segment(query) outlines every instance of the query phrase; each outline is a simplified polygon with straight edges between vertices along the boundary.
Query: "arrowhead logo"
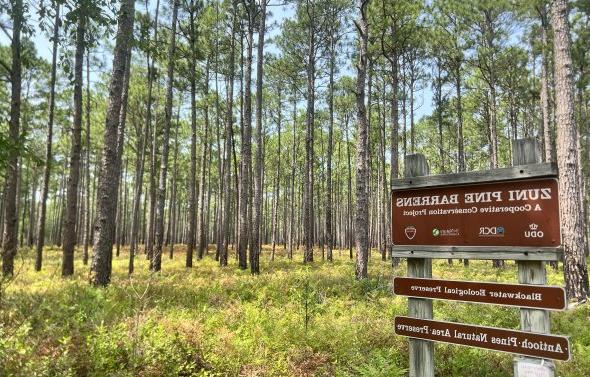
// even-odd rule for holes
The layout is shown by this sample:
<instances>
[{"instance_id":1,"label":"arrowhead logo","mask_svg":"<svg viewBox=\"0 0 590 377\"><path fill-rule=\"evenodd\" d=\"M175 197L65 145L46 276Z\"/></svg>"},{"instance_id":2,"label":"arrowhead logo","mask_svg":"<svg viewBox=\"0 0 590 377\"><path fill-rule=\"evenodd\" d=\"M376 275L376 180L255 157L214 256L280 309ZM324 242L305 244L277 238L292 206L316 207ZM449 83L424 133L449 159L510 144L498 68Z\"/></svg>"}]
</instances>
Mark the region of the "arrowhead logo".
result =
<instances>
[{"instance_id":1,"label":"arrowhead logo","mask_svg":"<svg viewBox=\"0 0 590 377\"><path fill-rule=\"evenodd\" d=\"M415 236L417 231L415 227L413 226L407 226L404 231L406 236L409 240L412 240Z\"/></svg>"}]
</instances>

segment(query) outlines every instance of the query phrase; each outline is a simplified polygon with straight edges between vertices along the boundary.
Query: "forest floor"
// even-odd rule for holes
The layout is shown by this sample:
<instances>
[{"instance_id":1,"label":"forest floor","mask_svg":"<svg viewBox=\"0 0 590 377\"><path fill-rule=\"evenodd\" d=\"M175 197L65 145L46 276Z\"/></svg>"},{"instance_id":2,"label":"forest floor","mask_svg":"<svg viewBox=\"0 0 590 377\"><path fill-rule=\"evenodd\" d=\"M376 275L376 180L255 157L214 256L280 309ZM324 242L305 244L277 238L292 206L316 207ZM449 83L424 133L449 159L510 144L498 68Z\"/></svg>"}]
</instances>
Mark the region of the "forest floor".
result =
<instances>
[{"instance_id":1,"label":"forest floor","mask_svg":"<svg viewBox=\"0 0 590 377\"><path fill-rule=\"evenodd\" d=\"M261 276L237 269L233 257L228 268L219 268L212 251L191 269L184 268L184 247L178 245L172 260L165 256L162 273L154 275L148 272L145 257L136 258L136 272L131 279L127 275L128 252L113 258L113 280L107 289L92 288L88 283L88 268L77 258L75 275L67 280L60 277L61 249L46 248L43 272L34 272L33 250L21 249L15 280L4 282L0 293L0 376L369 376L404 376L407 372L408 340L393 334L393 317L407 314L407 299L392 295L392 276L406 276L405 263L394 269L374 251L369 266L370 278L360 282L354 281L354 262L348 258L348 251L336 251L334 263L321 262L321 252L316 252L316 263L303 266L300 253L290 262L281 249L274 262L269 261L269 248L265 247L261 262ZM512 355L451 345L436 344L436 376L512 376ZM558 376L590 376L590 306L586 304L575 309L552 314L552 333L571 335L573 354L571 362L557 362ZM518 329L519 324L518 309L497 306L434 301L435 319ZM517 271L513 261L501 269L492 268L490 262L473 262L466 268L456 262L451 266L441 261L434 264L434 276L438 278L516 282ZM562 271L548 268L549 284L563 285Z\"/></svg>"}]
</instances>

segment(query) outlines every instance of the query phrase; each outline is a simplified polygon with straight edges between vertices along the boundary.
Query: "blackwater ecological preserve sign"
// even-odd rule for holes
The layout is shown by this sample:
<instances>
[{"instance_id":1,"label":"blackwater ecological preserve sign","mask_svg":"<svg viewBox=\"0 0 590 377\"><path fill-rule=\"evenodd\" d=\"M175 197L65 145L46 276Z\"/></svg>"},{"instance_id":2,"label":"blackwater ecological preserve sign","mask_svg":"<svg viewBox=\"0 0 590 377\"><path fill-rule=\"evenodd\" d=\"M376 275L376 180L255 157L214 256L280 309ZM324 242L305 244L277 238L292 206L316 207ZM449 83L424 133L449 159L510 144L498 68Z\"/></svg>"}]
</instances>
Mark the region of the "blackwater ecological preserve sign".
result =
<instances>
[{"instance_id":1,"label":"blackwater ecological preserve sign","mask_svg":"<svg viewBox=\"0 0 590 377\"><path fill-rule=\"evenodd\" d=\"M532 179L453 186L401 189L392 191L392 233L394 245L467 246L517 246L540 247L559 247L561 242L558 209L558 187L557 180L553 178Z\"/></svg>"}]
</instances>

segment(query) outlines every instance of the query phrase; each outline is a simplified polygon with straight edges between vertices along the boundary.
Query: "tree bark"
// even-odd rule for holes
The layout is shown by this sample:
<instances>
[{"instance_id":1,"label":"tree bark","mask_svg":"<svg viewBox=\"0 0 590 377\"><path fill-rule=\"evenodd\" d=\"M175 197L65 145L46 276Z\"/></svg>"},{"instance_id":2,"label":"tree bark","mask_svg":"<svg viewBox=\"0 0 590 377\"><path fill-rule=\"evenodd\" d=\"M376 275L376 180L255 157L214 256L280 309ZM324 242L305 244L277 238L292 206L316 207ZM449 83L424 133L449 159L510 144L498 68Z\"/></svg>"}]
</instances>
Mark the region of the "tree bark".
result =
<instances>
[{"instance_id":1,"label":"tree bark","mask_svg":"<svg viewBox=\"0 0 590 377\"><path fill-rule=\"evenodd\" d=\"M257 145L254 172L255 172L254 187L253 220L253 228L251 233L250 250L250 268L252 274L260 274L260 238L262 219L262 190L263 181L262 176L263 162L262 158L263 152L262 107L262 103L264 48L266 9L266 4L267 0L262 0L260 4L260 21L258 33L256 87L256 143Z\"/></svg>"},{"instance_id":2,"label":"tree bark","mask_svg":"<svg viewBox=\"0 0 590 377\"><path fill-rule=\"evenodd\" d=\"M190 268L193 264L193 251L195 243L196 209L196 185L197 155L196 146L197 142L196 105L196 75L192 74L189 76L190 84L191 127L191 141L190 150L191 156L189 174L189 206L188 210L189 220L189 225L185 266ZM196 68L197 52L195 28L195 16L194 12L195 2L191 0L190 5L191 11L189 11L189 28L190 36L189 40L190 48L190 55L189 62L190 72L195 72Z\"/></svg>"},{"instance_id":3,"label":"tree bark","mask_svg":"<svg viewBox=\"0 0 590 377\"><path fill-rule=\"evenodd\" d=\"M4 226L2 246L3 277L13 276L14 270L14 260L17 250L17 222L18 218L17 205L17 188L19 171L18 160L20 149L19 141L20 137L21 95L22 84L21 39L21 33L23 25L23 4L22 0L14 0L12 3L11 16L13 23L13 32L11 46L12 65L10 73L11 91L11 95L9 129L9 139L12 146L8 152L6 175L6 184L4 200L6 202L4 210Z\"/></svg>"},{"instance_id":4,"label":"tree bark","mask_svg":"<svg viewBox=\"0 0 590 377\"><path fill-rule=\"evenodd\" d=\"M580 192L579 164L577 142L579 135L574 119L573 72L572 68L570 31L568 21L568 5L566 0L554 0L552 4L552 22L554 33L555 72L555 94L556 106L555 113L557 128L557 160L559 171L560 214L562 227L562 242L564 249L564 269L567 297L583 302L588 296L588 273L586 265L586 250L584 250L584 233L587 228L581 210L582 206Z\"/></svg>"},{"instance_id":5,"label":"tree bark","mask_svg":"<svg viewBox=\"0 0 590 377\"><path fill-rule=\"evenodd\" d=\"M281 163L281 157L282 153L281 148L282 104L282 91L280 85L277 89L277 134L278 138L277 157L277 173L275 179L274 202L275 202L272 217L272 249L271 260L274 260L275 256L275 250L277 241L280 241L277 234L278 228L278 216L280 200Z\"/></svg>"},{"instance_id":6,"label":"tree bark","mask_svg":"<svg viewBox=\"0 0 590 377\"><path fill-rule=\"evenodd\" d=\"M62 276L71 276L74 272L74 252L76 241L76 231L78 196L78 190L80 171L81 145L82 121L82 101L83 71L86 25L86 17L83 13L83 9L79 9L80 13L76 33L76 45L74 69L74 104L73 127L71 137L70 161L66 209L63 233L63 247L62 270Z\"/></svg>"},{"instance_id":7,"label":"tree bark","mask_svg":"<svg viewBox=\"0 0 590 377\"><path fill-rule=\"evenodd\" d=\"M59 13L60 9L59 3L56 7L56 13L54 22L52 60L50 84L49 113L49 117L47 127L47 132L45 160L45 166L44 170L42 192L40 200L40 206L37 227L37 238L36 251L35 270L40 271L42 267L43 248L45 239L46 211L46 204L49 192L49 185L52 161L52 152L53 130L55 107L55 90L56 80L57 58L60 17Z\"/></svg>"},{"instance_id":8,"label":"tree bark","mask_svg":"<svg viewBox=\"0 0 590 377\"><path fill-rule=\"evenodd\" d=\"M97 198L97 215L94 230L94 248L93 259L90 274L90 280L93 285L100 286L105 286L109 284L111 278L112 264L112 250L114 235L116 203L113 199L117 194L118 189L117 185L120 168L120 161L118 153L118 131L128 56L131 52L131 43L133 36L133 31L135 4L135 0L125 0L121 5L118 17L118 27L113 62L113 68L109 90L109 101L107 109L105 124L102 158L99 175Z\"/></svg>"},{"instance_id":9,"label":"tree bark","mask_svg":"<svg viewBox=\"0 0 590 377\"><path fill-rule=\"evenodd\" d=\"M365 103L365 90L367 67L367 56L368 30L366 10L369 0L358 0L358 5L360 13L360 17L355 23L360 38L359 55L357 66L356 100L357 108L357 137L356 190L355 236L357 257L356 262L356 280L364 279L368 277L367 269L368 259L368 227L369 217L368 208L369 204L368 199L368 132L367 115Z\"/></svg>"},{"instance_id":10,"label":"tree bark","mask_svg":"<svg viewBox=\"0 0 590 377\"><path fill-rule=\"evenodd\" d=\"M169 150L169 139L172 116L172 108L175 60L176 42L176 27L178 14L179 0L171 0L172 10L171 32L168 53L167 82L167 86L165 110L165 118L162 139L162 150L160 164L160 171L158 188L157 193L157 201L155 221L155 248L153 257L150 261L150 269L157 272L161 270L162 249L163 245L166 190Z\"/></svg>"},{"instance_id":11,"label":"tree bark","mask_svg":"<svg viewBox=\"0 0 590 377\"><path fill-rule=\"evenodd\" d=\"M306 65L307 86L306 123L306 142L305 147L306 163L304 193L304 224L303 228L304 244L304 263L313 262L313 252L315 227L314 226L314 161L314 139L315 117L315 103L316 49L315 10L315 4L313 1L309 10L309 2L307 5L308 9L306 10L309 17L308 44L308 53Z\"/></svg>"},{"instance_id":12,"label":"tree bark","mask_svg":"<svg viewBox=\"0 0 590 377\"><path fill-rule=\"evenodd\" d=\"M461 86L461 72L460 63L455 66L455 79L456 101L457 123L457 143L458 165L458 171L462 172L466 171L465 158L464 146L463 129L463 114Z\"/></svg>"},{"instance_id":13,"label":"tree bark","mask_svg":"<svg viewBox=\"0 0 590 377\"><path fill-rule=\"evenodd\" d=\"M227 190L224 200L223 210L224 214L222 218L222 233L224 237L222 249L220 250L219 257L220 266L227 266L228 260L228 246L230 237L229 228L229 223L231 216L231 198L230 191L232 141L233 127L233 101L235 62L235 42L234 35L236 30L237 8L237 0L232 0L232 29L230 45L229 67L229 71L227 79L228 83L227 96L227 103L225 129L225 142L223 178L224 182L224 186Z\"/></svg>"},{"instance_id":14,"label":"tree bark","mask_svg":"<svg viewBox=\"0 0 590 377\"><path fill-rule=\"evenodd\" d=\"M555 160L554 157L553 147L551 133L550 113L548 81L549 81L548 73L549 69L549 56L548 35L549 29L546 5L541 3L539 10L539 13L541 21L541 45L542 51L541 55L542 59L541 66L541 86L540 97L542 117L542 127L541 134L543 139L544 151L544 158L545 162L551 162Z\"/></svg>"},{"instance_id":15,"label":"tree bark","mask_svg":"<svg viewBox=\"0 0 590 377\"><path fill-rule=\"evenodd\" d=\"M201 171L199 187L198 216L198 237L199 241L197 249L198 259L202 259L208 248L208 237L207 233L209 201L206 193L207 193L206 187L211 187L207 185L208 170L210 170L210 165L211 160L209 157L211 152L209 146L210 141L209 134L208 104L206 102L204 110L205 115L203 141L204 139L201 160ZM207 59L205 71L205 89L204 93L206 98L208 96L209 84L209 59Z\"/></svg>"},{"instance_id":16,"label":"tree bark","mask_svg":"<svg viewBox=\"0 0 590 377\"><path fill-rule=\"evenodd\" d=\"M241 168L240 191L240 224L238 250L239 268L243 269L247 269L247 253L248 243L251 237L250 218L250 206L251 184L250 180L251 160L251 138L252 118L251 91L252 61L254 18L254 2L251 0L242 0L246 9L248 19L247 26L248 30L246 36L247 50L244 76L244 122L242 132L242 151Z\"/></svg>"},{"instance_id":17,"label":"tree bark","mask_svg":"<svg viewBox=\"0 0 590 377\"><path fill-rule=\"evenodd\" d=\"M153 258L153 249L155 233L154 234L155 225L156 191L157 157L158 146L157 145L157 121L152 125L153 80L156 72L155 63L155 57L152 57L150 68L150 52L152 47L148 46L147 56L148 72L148 103L146 115L146 128L152 132L150 159L150 192L149 190L150 201L147 236L145 248L147 258L151 261ZM158 27L160 0L157 0L154 21L154 45L159 47L158 34Z\"/></svg>"}]
</instances>

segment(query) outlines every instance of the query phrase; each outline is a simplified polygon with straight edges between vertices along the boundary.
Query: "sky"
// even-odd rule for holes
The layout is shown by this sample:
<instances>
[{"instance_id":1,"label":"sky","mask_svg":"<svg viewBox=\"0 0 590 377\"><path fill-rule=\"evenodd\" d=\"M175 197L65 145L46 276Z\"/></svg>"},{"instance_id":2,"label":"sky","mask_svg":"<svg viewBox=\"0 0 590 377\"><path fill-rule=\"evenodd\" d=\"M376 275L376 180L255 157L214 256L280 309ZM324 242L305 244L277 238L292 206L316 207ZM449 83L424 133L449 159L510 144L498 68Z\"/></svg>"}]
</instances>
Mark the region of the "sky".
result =
<instances>
[{"instance_id":1,"label":"sky","mask_svg":"<svg viewBox=\"0 0 590 377\"><path fill-rule=\"evenodd\" d=\"M38 16L35 9L30 9L30 14L28 18L28 22L34 32L33 39L38 55L50 62L52 53L52 44L46 34L40 30ZM281 6L277 6L277 1L272 1L267 7L271 15L267 21L267 25L274 25L269 31L269 39L271 39L280 33L280 24L286 19L294 17L294 9L291 5ZM429 81L419 85L421 89L415 93L415 113L416 121L422 117L432 114L432 100L433 96ZM104 63L104 67L99 70L91 68L91 82L95 82L99 80L99 75L104 72L110 69L112 60L112 46L102 46L92 51L93 56ZM355 76L356 72L352 64L349 64L340 71L345 75ZM273 53L278 53L278 49L272 43L265 46L266 51ZM0 44L5 45L9 45L9 38L0 32ZM136 11L145 11L145 2L136 2ZM155 10L155 1L151 1L152 15ZM257 67L253 66L253 78ZM4 16L1 21L5 21Z\"/></svg>"}]
</instances>

